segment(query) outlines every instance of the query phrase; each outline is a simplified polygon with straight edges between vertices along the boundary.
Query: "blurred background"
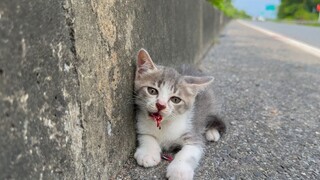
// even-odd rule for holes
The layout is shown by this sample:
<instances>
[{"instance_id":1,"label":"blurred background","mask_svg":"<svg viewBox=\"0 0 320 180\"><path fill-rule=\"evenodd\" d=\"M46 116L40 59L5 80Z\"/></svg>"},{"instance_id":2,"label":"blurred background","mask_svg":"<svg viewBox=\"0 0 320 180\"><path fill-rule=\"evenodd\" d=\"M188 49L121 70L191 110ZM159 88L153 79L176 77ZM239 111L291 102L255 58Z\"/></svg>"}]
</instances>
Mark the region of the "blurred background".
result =
<instances>
[{"instance_id":1,"label":"blurred background","mask_svg":"<svg viewBox=\"0 0 320 180\"><path fill-rule=\"evenodd\" d=\"M235 18L243 18L247 19L251 18L252 20L263 21L267 20L278 21L301 23L308 25L320 26L318 22L319 20L319 13L317 10L317 5L320 4L320 0L209 0L212 4L224 12L229 16Z\"/></svg>"}]
</instances>

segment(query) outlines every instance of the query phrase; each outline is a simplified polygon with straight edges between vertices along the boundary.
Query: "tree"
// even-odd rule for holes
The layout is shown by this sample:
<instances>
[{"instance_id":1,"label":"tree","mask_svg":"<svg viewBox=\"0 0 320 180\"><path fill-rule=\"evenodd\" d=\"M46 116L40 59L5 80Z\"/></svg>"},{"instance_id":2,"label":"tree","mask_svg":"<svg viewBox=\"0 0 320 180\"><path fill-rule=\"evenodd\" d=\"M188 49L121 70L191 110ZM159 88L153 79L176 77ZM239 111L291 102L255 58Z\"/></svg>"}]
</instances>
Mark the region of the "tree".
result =
<instances>
[{"instance_id":1,"label":"tree","mask_svg":"<svg viewBox=\"0 0 320 180\"><path fill-rule=\"evenodd\" d=\"M285 19L304 20L316 20L317 18L317 14L315 10L316 6L316 5L320 3L320 0L281 0L281 3L279 7L278 14L278 18L281 19Z\"/></svg>"},{"instance_id":2,"label":"tree","mask_svg":"<svg viewBox=\"0 0 320 180\"><path fill-rule=\"evenodd\" d=\"M208 0L209 2L223 12L228 16L234 18L250 18L250 17L245 11L241 11L235 8L232 3L232 0Z\"/></svg>"}]
</instances>

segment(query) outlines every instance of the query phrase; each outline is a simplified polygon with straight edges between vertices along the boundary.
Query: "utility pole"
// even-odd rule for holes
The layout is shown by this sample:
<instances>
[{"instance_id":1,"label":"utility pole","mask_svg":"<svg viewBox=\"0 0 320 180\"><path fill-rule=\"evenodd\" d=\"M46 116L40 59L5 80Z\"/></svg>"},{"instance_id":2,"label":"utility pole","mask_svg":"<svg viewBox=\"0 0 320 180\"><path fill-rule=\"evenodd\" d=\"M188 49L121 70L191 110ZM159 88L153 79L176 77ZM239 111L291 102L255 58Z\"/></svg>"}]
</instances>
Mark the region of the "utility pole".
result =
<instances>
[{"instance_id":1,"label":"utility pole","mask_svg":"<svg viewBox=\"0 0 320 180\"><path fill-rule=\"evenodd\" d=\"M320 4L317 4L316 10L317 10L319 14L318 23L320 23Z\"/></svg>"}]
</instances>

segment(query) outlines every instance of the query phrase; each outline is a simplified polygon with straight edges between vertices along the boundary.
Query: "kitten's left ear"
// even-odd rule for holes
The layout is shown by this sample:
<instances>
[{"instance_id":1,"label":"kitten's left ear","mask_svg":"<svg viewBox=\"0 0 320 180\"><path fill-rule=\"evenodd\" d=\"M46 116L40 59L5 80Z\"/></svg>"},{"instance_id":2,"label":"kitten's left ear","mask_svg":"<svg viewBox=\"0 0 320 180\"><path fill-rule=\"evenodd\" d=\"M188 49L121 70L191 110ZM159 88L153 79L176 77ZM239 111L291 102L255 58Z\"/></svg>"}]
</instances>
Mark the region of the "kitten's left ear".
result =
<instances>
[{"instance_id":1,"label":"kitten's left ear","mask_svg":"<svg viewBox=\"0 0 320 180\"><path fill-rule=\"evenodd\" d=\"M213 82L214 78L215 77L209 76L200 77L188 76L184 76L184 79L186 83L194 88L199 91L199 90L203 90L204 89Z\"/></svg>"},{"instance_id":2,"label":"kitten's left ear","mask_svg":"<svg viewBox=\"0 0 320 180\"><path fill-rule=\"evenodd\" d=\"M137 73L142 74L150 70L157 70L157 69L150 56L146 50L142 48L142 49L139 50L137 57Z\"/></svg>"}]
</instances>

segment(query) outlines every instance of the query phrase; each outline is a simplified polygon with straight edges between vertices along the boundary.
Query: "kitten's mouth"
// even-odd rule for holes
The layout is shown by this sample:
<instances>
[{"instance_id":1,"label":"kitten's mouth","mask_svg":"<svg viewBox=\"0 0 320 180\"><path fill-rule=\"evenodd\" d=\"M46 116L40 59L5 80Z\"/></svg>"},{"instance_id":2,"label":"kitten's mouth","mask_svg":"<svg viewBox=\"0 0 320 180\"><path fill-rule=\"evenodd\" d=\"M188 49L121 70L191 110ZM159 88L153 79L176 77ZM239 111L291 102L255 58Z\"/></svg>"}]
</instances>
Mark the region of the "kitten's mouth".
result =
<instances>
[{"instance_id":1,"label":"kitten's mouth","mask_svg":"<svg viewBox=\"0 0 320 180\"><path fill-rule=\"evenodd\" d=\"M155 112L157 113L149 113L149 116L155 121L158 128L161 129L161 125L160 124L163 118L162 115L161 116L159 112Z\"/></svg>"}]
</instances>

